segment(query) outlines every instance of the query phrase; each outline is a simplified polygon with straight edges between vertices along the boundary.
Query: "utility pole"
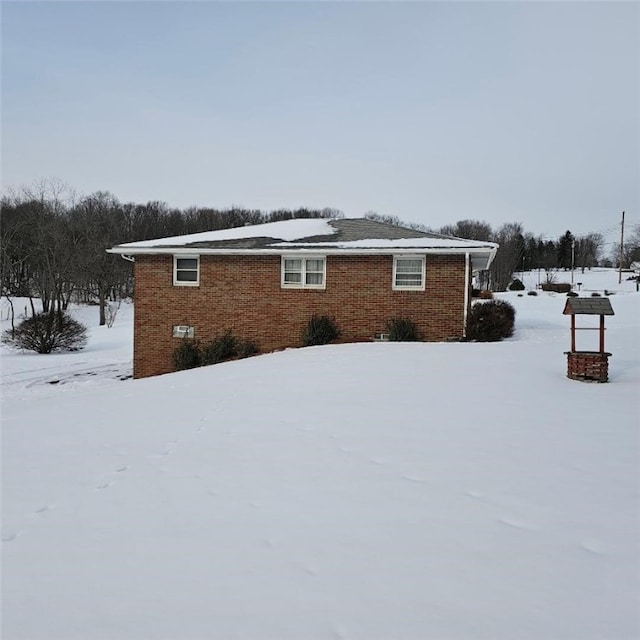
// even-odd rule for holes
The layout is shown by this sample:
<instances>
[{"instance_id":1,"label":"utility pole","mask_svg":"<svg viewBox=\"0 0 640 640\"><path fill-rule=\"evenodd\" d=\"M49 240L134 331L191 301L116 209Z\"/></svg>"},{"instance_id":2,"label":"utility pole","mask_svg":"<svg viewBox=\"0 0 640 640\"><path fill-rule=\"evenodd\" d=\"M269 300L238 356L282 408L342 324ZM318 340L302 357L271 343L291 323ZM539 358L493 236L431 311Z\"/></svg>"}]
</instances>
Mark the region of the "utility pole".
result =
<instances>
[{"instance_id":1,"label":"utility pole","mask_svg":"<svg viewBox=\"0 0 640 640\"><path fill-rule=\"evenodd\" d=\"M622 214L621 233L620 249L619 264L619 279L618 284L621 284L622 278L622 269L623 255L624 229L625 213L623 210Z\"/></svg>"},{"instance_id":2,"label":"utility pole","mask_svg":"<svg viewBox=\"0 0 640 640\"><path fill-rule=\"evenodd\" d=\"M575 238L572 239L571 252L571 283L573 289L574 280L574 276L575 254Z\"/></svg>"}]
</instances>

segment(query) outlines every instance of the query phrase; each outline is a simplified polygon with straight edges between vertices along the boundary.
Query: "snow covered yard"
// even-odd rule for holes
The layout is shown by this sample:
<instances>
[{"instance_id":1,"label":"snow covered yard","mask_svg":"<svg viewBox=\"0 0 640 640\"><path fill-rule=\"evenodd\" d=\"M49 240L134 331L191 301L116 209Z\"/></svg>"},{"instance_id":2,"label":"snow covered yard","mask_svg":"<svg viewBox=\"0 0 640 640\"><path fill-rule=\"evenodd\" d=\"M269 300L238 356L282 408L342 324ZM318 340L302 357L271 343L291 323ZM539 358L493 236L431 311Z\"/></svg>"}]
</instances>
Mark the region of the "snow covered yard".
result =
<instances>
[{"instance_id":1,"label":"snow covered yard","mask_svg":"<svg viewBox=\"0 0 640 640\"><path fill-rule=\"evenodd\" d=\"M631 282L617 283L617 273L599 270L578 278L587 289L610 290L615 316L607 318L606 349L612 353L609 384L586 384L565 378L570 320L561 314L566 296L502 294L517 307L516 335L498 344L354 344L293 350L140 381L123 380L131 363L130 309L122 310L113 329L93 327L88 349L76 354L41 356L3 352L2 639L296 639L624 639L640 637L640 510L639 481L640 296ZM589 332L581 332L577 348L591 349Z\"/></svg>"}]
</instances>

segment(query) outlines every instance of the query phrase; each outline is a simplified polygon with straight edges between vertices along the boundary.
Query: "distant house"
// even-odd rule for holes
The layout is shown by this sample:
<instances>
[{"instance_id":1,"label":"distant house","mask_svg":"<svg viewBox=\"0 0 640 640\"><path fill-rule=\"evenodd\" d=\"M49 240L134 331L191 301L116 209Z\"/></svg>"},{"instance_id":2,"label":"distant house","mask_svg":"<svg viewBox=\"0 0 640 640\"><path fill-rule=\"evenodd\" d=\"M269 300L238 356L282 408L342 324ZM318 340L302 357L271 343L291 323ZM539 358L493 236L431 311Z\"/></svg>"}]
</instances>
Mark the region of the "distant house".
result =
<instances>
[{"instance_id":1,"label":"distant house","mask_svg":"<svg viewBox=\"0 0 640 640\"><path fill-rule=\"evenodd\" d=\"M119 245L109 251L135 259L134 377L139 378L172 371L172 354L181 339L191 337L206 343L230 329L238 337L254 341L263 352L301 345L301 333L313 313L332 316L341 331L342 342L370 341L383 332L392 318L409 318L417 327L423 340L438 341L463 337L470 300L472 272L489 268L498 245L437 235L363 219L298 219Z\"/></svg>"}]
</instances>

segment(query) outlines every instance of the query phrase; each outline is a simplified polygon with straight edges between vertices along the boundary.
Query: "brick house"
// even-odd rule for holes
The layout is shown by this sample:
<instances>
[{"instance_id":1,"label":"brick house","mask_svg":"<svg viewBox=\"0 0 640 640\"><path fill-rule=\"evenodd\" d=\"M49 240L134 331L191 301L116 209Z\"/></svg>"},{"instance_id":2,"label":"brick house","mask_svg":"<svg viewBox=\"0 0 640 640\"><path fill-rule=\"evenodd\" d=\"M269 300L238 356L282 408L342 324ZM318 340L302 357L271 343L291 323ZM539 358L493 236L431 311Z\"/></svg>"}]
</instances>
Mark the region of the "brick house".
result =
<instances>
[{"instance_id":1,"label":"brick house","mask_svg":"<svg viewBox=\"0 0 640 640\"><path fill-rule=\"evenodd\" d=\"M172 371L172 354L181 339L190 336L206 344L229 329L238 337L255 342L263 352L301 345L301 333L313 313L330 315L339 327L342 342L370 341L383 332L389 320L400 317L412 319L424 341L440 341L464 337L470 299L472 273L489 267L498 245L437 235L363 219L298 219L119 245L108 251L135 260L134 377L139 378Z\"/></svg>"}]
</instances>

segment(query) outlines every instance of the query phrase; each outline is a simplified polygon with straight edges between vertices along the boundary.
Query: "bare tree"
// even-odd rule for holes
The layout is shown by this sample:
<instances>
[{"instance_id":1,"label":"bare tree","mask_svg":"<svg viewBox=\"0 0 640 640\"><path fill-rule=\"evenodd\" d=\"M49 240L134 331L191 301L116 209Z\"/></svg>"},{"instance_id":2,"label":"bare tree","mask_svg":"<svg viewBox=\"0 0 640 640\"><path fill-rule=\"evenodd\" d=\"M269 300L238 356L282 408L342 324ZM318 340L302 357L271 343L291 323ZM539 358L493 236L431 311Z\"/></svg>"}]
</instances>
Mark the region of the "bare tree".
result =
<instances>
[{"instance_id":1,"label":"bare tree","mask_svg":"<svg viewBox=\"0 0 640 640\"><path fill-rule=\"evenodd\" d=\"M439 231L440 234L461 238L480 241L491 241L492 235L492 228L488 223L474 220L461 220L452 225L443 226Z\"/></svg>"},{"instance_id":2,"label":"bare tree","mask_svg":"<svg viewBox=\"0 0 640 640\"><path fill-rule=\"evenodd\" d=\"M75 280L88 294L97 298L99 309L99 324L103 327L107 322L107 302L110 295L132 276L131 264L114 255L106 253L106 249L120 242L122 238L121 226L124 218L121 205L113 195L107 192L96 192L82 200L71 212L71 233L76 240L75 271Z\"/></svg>"},{"instance_id":3,"label":"bare tree","mask_svg":"<svg viewBox=\"0 0 640 640\"><path fill-rule=\"evenodd\" d=\"M522 223L506 223L492 236L492 241L498 243L499 247L495 257L490 267L491 281L491 288L495 291L504 291L511 281L513 274L521 263L525 248Z\"/></svg>"},{"instance_id":4,"label":"bare tree","mask_svg":"<svg viewBox=\"0 0 640 640\"><path fill-rule=\"evenodd\" d=\"M575 244L575 265L581 268L582 274L587 267L590 269L597 264L604 244L604 237L598 233L591 233L576 239Z\"/></svg>"}]
</instances>

